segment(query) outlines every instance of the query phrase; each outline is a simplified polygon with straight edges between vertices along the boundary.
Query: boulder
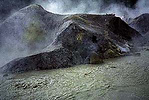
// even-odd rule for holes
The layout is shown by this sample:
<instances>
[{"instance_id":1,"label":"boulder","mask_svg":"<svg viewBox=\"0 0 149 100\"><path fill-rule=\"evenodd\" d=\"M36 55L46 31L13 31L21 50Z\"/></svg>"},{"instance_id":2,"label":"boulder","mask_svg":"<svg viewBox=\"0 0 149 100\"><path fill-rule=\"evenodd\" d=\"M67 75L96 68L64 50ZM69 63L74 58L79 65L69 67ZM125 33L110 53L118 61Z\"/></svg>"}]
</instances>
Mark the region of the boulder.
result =
<instances>
[{"instance_id":1,"label":"boulder","mask_svg":"<svg viewBox=\"0 0 149 100\"><path fill-rule=\"evenodd\" d=\"M46 52L35 55L30 56L22 58L19 58L12 61L1 68L1 72L4 73L18 73L30 71L35 70L43 70L50 69L63 68L70 67L72 66L81 64L83 62L81 62L82 60L80 56L77 52L73 52L69 50L64 48L59 48L61 49L57 49L51 52Z\"/></svg>"}]
</instances>

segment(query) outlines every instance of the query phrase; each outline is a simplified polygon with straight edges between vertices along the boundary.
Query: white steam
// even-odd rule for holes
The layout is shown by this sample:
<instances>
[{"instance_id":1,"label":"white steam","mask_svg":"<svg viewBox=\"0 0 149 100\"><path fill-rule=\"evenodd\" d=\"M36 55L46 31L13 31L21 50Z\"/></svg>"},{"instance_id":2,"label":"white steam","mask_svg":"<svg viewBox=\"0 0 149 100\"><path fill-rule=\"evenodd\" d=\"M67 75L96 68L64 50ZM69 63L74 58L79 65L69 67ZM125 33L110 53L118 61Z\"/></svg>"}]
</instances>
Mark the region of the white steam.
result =
<instances>
[{"instance_id":1,"label":"white steam","mask_svg":"<svg viewBox=\"0 0 149 100\"><path fill-rule=\"evenodd\" d=\"M126 6L118 4L112 4L106 7L106 6L103 2L103 0L95 0L97 1L93 0L76 0L76 2L75 2L72 0L47 0L43 2L44 1L38 0L35 2L43 6L47 11L60 14L76 14L80 13L97 14L106 14L113 13L117 16L123 18L135 18L135 17L140 15L144 13L149 13L149 0L139 0L136 5L136 7L135 9L127 8Z\"/></svg>"},{"instance_id":2,"label":"white steam","mask_svg":"<svg viewBox=\"0 0 149 100\"><path fill-rule=\"evenodd\" d=\"M54 13L63 14L69 14L84 13L96 13L98 12L99 14L100 8L101 7L103 3L102 0L98 0L98 2L94 0L78 0L80 1L76 0L77 1L71 0L48 0L45 2L41 2L43 1L39 0L35 3L37 3L43 6L46 10Z\"/></svg>"}]
</instances>

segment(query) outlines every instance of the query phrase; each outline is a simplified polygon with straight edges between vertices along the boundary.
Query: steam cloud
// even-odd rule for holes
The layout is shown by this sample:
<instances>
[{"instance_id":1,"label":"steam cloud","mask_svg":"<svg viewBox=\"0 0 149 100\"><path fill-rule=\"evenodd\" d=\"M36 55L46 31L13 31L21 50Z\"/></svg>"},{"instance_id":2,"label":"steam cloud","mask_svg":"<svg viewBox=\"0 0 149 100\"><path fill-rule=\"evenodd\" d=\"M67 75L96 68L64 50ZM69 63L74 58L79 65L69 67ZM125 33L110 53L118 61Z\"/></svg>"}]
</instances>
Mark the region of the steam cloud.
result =
<instances>
[{"instance_id":1,"label":"steam cloud","mask_svg":"<svg viewBox=\"0 0 149 100\"><path fill-rule=\"evenodd\" d=\"M41 0L38 0L35 2L43 6L46 10L54 13L63 14L75 14L80 13L97 14L105 14L105 13L109 14L113 13L117 16L122 18L125 17L129 18L133 18L140 15L144 13L149 13L149 0L139 0L136 5L135 9L129 8L123 5L117 4L115 3L110 5L106 5L103 1L104 0L75 0L46 0L46 2L42 2Z\"/></svg>"}]
</instances>

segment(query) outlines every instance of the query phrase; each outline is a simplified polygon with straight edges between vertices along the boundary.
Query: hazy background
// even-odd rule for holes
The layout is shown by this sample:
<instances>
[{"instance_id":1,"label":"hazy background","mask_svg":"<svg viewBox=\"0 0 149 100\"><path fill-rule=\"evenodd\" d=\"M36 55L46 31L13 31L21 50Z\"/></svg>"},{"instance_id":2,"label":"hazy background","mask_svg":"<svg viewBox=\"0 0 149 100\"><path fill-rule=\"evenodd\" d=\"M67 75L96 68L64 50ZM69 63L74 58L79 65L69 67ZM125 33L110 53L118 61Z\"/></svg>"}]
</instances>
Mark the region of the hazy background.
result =
<instances>
[{"instance_id":1,"label":"hazy background","mask_svg":"<svg viewBox=\"0 0 149 100\"><path fill-rule=\"evenodd\" d=\"M71 13L94 13L115 12L119 12L116 10L120 10L124 8L126 9L125 7L133 9L137 8L144 7L144 4L149 5L145 2L148 2L148 0L0 0L0 21L2 22L4 20L13 13L26 6L30 4L36 3L40 4L47 10L51 12L64 14ZM145 7L144 9L146 9Z\"/></svg>"},{"instance_id":2,"label":"hazy background","mask_svg":"<svg viewBox=\"0 0 149 100\"><path fill-rule=\"evenodd\" d=\"M144 13L148 13L149 11L149 0L44 0L47 2L41 2L41 0L36 0L36 3L40 4L47 10L51 12L63 14L70 14L83 13L98 14L113 13L122 18L124 17L127 18L131 17L133 18L140 15L140 14Z\"/></svg>"},{"instance_id":3,"label":"hazy background","mask_svg":"<svg viewBox=\"0 0 149 100\"><path fill-rule=\"evenodd\" d=\"M110 13L114 13L118 16L123 17L133 17L131 18L138 16L143 13L148 13L149 11L149 0L0 0L0 22L1 22L11 15L11 14L28 5L36 3L41 5L47 10L54 13L65 14L85 13L101 14Z\"/></svg>"}]
</instances>

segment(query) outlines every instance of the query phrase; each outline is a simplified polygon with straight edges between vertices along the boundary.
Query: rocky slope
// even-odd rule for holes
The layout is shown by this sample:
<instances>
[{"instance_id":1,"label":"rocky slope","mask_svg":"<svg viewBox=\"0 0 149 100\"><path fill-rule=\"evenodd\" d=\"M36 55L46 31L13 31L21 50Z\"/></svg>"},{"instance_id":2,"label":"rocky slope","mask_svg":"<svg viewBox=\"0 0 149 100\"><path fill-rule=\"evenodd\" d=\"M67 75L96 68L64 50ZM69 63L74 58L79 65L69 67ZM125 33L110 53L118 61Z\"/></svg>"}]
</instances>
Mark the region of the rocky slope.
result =
<instances>
[{"instance_id":1,"label":"rocky slope","mask_svg":"<svg viewBox=\"0 0 149 100\"><path fill-rule=\"evenodd\" d=\"M144 13L146 14L143 14L133 19L129 24L129 25L135 29L140 33L142 34L142 37L138 38L137 41L134 41L138 44L137 45L145 46L149 46L149 39L148 41L149 35L149 14L148 13Z\"/></svg>"},{"instance_id":2,"label":"rocky slope","mask_svg":"<svg viewBox=\"0 0 149 100\"><path fill-rule=\"evenodd\" d=\"M143 14L139 16L132 20L132 22L130 22L130 26L131 26L137 30L142 34L146 34L149 30L149 14L147 13L145 14Z\"/></svg>"},{"instance_id":3,"label":"rocky slope","mask_svg":"<svg viewBox=\"0 0 149 100\"><path fill-rule=\"evenodd\" d=\"M55 34L51 32L53 32L56 30L57 30L59 23L62 21L63 17L64 16L54 14L46 11L39 5L32 5L22 9L15 13L3 22L0 26L0 45L2 46L6 44L12 46L12 45L16 46L19 45L18 48L20 49L22 44L22 48L28 47L28 49L35 49L40 47L43 48L47 46L47 42L49 43L52 41ZM40 46L38 45L41 44Z\"/></svg>"},{"instance_id":4,"label":"rocky slope","mask_svg":"<svg viewBox=\"0 0 149 100\"><path fill-rule=\"evenodd\" d=\"M22 57L32 54L38 53L42 51L41 50L47 46L53 41L56 34L55 33L55 29L56 31L59 24L63 18L63 16L50 13L44 10L41 6L37 5L32 5L22 9L15 13L7 19L2 23L0 25L0 52L2 59L0 62L1 66L7 63L15 58Z\"/></svg>"},{"instance_id":5,"label":"rocky slope","mask_svg":"<svg viewBox=\"0 0 149 100\"><path fill-rule=\"evenodd\" d=\"M34 55L36 48L40 52L49 51L35 55L17 59L7 64L2 68L1 72L8 72L12 73L33 70L40 70L49 69L72 66L78 64L97 64L103 62L103 59L118 57L126 54L131 51L132 46L131 40L135 37L141 35L137 31L130 27L123 21L119 18L111 14L109 15L91 15L87 14L73 15L67 15L63 16L47 12L41 6L37 5L32 5L22 9L9 18L1 24L0 28L1 42L2 47L9 44L10 48L18 44L22 46L17 46L17 50L21 48L33 51ZM79 58L77 63L73 63L77 61L73 59L73 56L76 60L76 54ZM13 41L7 41L11 39ZM65 54L65 60L63 57ZM44 47L49 46L46 48ZM58 64L61 63L62 65Z\"/></svg>"}]
</instances>

